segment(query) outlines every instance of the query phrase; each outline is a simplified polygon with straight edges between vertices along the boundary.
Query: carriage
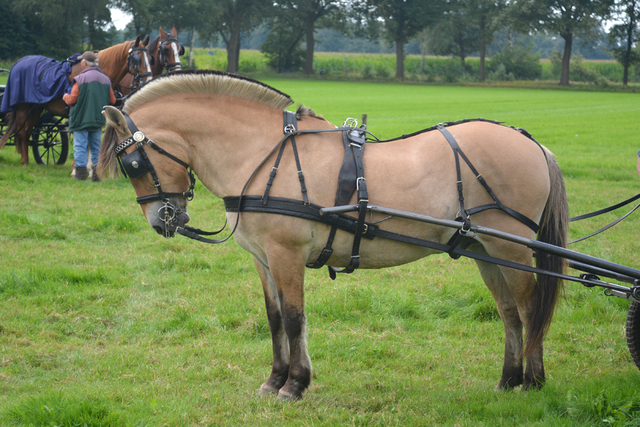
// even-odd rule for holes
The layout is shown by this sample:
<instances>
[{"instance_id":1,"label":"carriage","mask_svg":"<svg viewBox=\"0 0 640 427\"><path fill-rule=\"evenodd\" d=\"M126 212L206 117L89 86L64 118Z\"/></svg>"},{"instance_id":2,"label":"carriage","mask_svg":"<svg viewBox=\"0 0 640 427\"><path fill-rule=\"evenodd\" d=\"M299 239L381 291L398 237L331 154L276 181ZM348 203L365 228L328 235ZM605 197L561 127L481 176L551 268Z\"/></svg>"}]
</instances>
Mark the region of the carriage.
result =
<instances>
[{"instance_id":1,"label":"carriage","mask_svg":"<svg viewBox=\"0 0 640 427\"><path fill-rule=\"evenodd\" d=\"M30 137L29 143L34 158L37 164L51 165L56 164L61 165L65 163L67 159L69 150L69 142L68 119L55 116L49 112L44 112L40 117ZM0 137L6 132L7 124L4 119L5 114L0 112ZM4 92L5 86L0 84L0 103ZM7 145L15 145L14 137L11 137ZM9 70L0 69L0 73L9 72Z\"/></svg>"}]
</instances>

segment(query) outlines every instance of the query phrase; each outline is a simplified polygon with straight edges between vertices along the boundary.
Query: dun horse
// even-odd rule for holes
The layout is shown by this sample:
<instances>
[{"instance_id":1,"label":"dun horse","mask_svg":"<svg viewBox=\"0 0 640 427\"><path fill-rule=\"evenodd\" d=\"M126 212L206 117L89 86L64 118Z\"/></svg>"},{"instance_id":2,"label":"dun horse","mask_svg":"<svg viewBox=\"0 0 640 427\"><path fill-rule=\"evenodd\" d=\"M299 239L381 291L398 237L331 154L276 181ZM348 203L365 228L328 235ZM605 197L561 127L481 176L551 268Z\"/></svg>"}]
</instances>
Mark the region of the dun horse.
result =
<instances>
[{"instance_id":1,"label":"dun horse","mask_svg":"<svg viewBox=\"0 0 640 427\"><path fill-rule=\"evenodd\" d=\"M336 215L324 222L318 208L334 206L339 186L358 186L349 203L381 206L452 221L459 217L463 198L462 220L531 239L543 241L564 248L568 222L566 197L561 173L552 153L515 129L481 121L452 125L441 131L421 132L384 143L345 143L342 132L309 109L299 108L295 121L284 109L292 103L291 97L261 83L235 75L184 71L160 76L132 95L121 110L105 106L105 116L114 129L102 144L100 176L118 176L117 155L133 185L147 221L160 235L184 234L189 217L186 210L194 183L190 168L213 194L225 200L228 221L237 242L252 255L262 283L273 344L273 362L270 376L260 389L261 394L277 394L284 399L299 399L311 381L311 362L307 349L304 285L305 266L318 265L319 258L332 267L380 268L404 264L441 251L411 242L432 241L439 247L456 239L457 229L368 212L358 219L352 215ZM496 302L505 330L504 363L498 389L539 387L544 383L543 336L550 322L561 283L557 279L477 259L480 273ZM531 249L487 235L461 234L459 245L474 253L532 266L533 260ZM340 171L348 150L363 158L364 169L350 182L342 182ZM555 256L536 256L539 269L560 272L564 264ZM479 209L483 206L493 207L499 198L502 209ZM411 236L403 241L388 236ZM362 233L361 239L349 231ZM363 197L365 184L368 198Z\"/></svg>"},{"instance_id":2,"label":"dun horse","mask_svg":"<svg viewBox=\"0 0 640 427\"><path fill-rule=\"evenodd\" d=\"M68 117L67 106L60 96L43 104L23 103L10 106L13 110L6 113L5 118L7 125L6 131L0 140L0 150L6 144L11 136L15 137L16 152L21 153L21 162L27 165L29 161L29 142L34 127L40 118L42 111L47 110L57 116ZM135 41L122 43L103 50L98 53L99 66L112 81L118 82L128 73L144 77L145 81L151 78L151 71L150 66L151 56L139 36ZM81 71L79 63L73 66L67 78L71 82ZM37 86L39 82L21 82Z\"/></svg>"}]
</instances>

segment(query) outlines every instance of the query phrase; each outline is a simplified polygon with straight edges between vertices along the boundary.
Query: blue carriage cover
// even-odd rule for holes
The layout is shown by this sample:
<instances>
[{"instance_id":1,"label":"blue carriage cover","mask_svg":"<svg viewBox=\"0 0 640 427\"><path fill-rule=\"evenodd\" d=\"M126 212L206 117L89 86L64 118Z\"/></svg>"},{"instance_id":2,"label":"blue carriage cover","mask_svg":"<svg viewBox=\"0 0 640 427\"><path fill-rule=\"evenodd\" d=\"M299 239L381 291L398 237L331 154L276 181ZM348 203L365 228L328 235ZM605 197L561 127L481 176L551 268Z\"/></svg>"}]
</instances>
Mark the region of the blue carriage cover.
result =
<instances>
[{"instance_id":1,"label":"blue carriage cover","mask_svg":"<svg viewBox=\"0 0 640 427\"><path fill-rule=\"evenodd\" d=\"M36 55L26 56L20 59L11 69L6 85L0 108L0 112L6 112L13 111L16 105L24 103L44 104L54 99L59 98L71 91L73 84L68 78L73 64L78 62L79 54L75 54L66 60L61 62L47 57Z\"/></svg>"}]
</instances>

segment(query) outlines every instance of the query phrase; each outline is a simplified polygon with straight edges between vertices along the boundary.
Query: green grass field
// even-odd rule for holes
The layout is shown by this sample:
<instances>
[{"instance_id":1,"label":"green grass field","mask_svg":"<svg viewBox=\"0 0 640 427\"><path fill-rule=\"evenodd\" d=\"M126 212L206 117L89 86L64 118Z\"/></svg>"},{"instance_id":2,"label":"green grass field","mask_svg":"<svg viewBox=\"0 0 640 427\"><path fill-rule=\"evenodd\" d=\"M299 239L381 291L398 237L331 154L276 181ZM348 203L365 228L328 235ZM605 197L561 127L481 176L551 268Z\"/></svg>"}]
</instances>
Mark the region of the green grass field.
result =
<instances>
[{"instance_id":1,"label":"green grass field","mask_svg":"<svg viewBox=\"0 0 640 427\"><path fill-rule=\"evenodd\" d=\"M633 426L640 417L640 373L633 363L625 343L625 320L629 301L605 297L601 291L569 283L545 343L548 384L540 391L494 392L502 368L503 330L492 300L471 260L434 256L408 265L377 271L359 271L331 282L325 271L308 271L306 293L310 353L314 368L313 381L303 401L291 404L257 396L257 389L270 372L271 344L260 285L249 255L233 241L212 247L179 237L168 240L159 237L146 223L127 179L97 183L72 181L70 160L64 166L21 166L12 146L0 151L0 385L0 426L392 426L586 426ZM636 170L640 109L639 94L524 89L270 79L265 81L339 125L348 117L368 116L368 129L381 138L391 138L445 121L481 117L524 128L555 153L564 172L572 215L590 212L635 195L640 187ZM640 267L639 217L637 213L603 235L576 245L572 249L633 267ZM223 205L199 185L189 210L193 226L211 229L223 224ZM579 237L617 218L623 210L571 226L571 238Z\"/></svg>"}]
</instances>

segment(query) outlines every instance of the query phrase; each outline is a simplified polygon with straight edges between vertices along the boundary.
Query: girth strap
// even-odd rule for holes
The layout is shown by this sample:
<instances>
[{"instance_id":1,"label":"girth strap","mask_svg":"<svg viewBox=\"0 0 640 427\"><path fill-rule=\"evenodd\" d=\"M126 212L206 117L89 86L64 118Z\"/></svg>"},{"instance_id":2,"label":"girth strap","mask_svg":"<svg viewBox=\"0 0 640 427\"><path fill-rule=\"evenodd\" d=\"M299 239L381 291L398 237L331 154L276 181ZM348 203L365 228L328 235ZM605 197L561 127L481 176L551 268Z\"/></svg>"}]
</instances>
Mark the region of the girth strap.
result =
<instances>
[{"instance_id":1,"label":"girth strap","mask_svg":"<svg viewBox=\"0 0 640 427\"><path fill-rule=\"evenodd\" d=\"M361 236L366 230L368 226L365 222L368 200L362 157L365 141L365 129L363 125L362 128L343 131L343 142L345 154L338 178L338 186L335 198L335 207L348 204L355 191L359 190L357 196L359 205L357 227L359 231L355 229L351 260L347 267L341 270L334 267L329 267L329 274L332 279L336 279L336 273L352 273L359 265L359 249ZM314 263L307 264L307 268L320 268L326 264L333 252L332 246L338 226L333 225L328 236L327 242L320 255Z\"/></svg>"}]
</instances>

